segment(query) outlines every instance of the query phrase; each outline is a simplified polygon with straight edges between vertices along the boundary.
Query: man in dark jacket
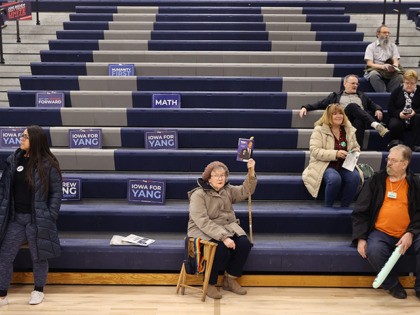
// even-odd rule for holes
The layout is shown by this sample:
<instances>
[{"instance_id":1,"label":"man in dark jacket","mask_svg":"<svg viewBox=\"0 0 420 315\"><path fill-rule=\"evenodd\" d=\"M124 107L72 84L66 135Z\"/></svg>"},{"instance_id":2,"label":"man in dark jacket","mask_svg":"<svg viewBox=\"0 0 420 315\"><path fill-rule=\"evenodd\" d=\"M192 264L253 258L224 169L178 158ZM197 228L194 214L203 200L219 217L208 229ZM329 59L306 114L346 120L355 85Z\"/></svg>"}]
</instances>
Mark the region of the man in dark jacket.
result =
<instances>
[{"instance_id":1,"label":"man in dark jacket","mask_svg":"<svg viewBox=\"0 0 420 315\"><path fill-rule=\"evenodd\" d=\"M410 148L401 144L391 148L387 160L386 170L374 174L364 185L358 198L352 215L353 243L357 245L357 250L362 257L368 260L376 272L380 271L390 257L396 246L400 246L399 250L403 256L406 252L415 255L417 262L415 272L417 276L414 287L417 296L420 300L420 182L420 178L407 170L413 153ZM393 297L400 299L405 299L407 294L398 279L398 273L395 267L382 283L383 289L388 290Z\"/></svg>"},{"instance_id":2,"label":"man in dark jacket","mask_svg":"<svg viewBox=\"0 0 420 315\"><path fill-rule=\"evenodd\" d=\"M316 103L302 106L299 114L302 119L307 113L307 111L318 110L318 109L325 110L329 104L337 103L345 107L345 113L354 127L357 129L356 138L361 148L363 147L364 132L367 126L370 126L378 131L379 135L383 137L390 131L379 123L383 117L383 112L382 107L375 103L363 93L357 91L358 85L358 76L351 74L344 77L344 90L337 93L333 92L324 99Z\"/></svg>"}]
</instances>

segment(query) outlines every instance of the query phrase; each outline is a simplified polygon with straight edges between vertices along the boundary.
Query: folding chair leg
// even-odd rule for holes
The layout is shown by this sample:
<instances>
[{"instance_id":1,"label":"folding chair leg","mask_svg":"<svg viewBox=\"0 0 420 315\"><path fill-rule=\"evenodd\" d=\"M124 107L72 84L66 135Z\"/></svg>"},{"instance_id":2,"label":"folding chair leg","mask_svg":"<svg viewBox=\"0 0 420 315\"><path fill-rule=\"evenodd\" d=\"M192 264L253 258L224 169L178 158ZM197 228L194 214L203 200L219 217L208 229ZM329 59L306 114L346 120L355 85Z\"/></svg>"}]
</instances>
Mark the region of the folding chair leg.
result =
<instances>
[{"instance_id":1,"label":"folding chair leg","mask_svg":"<svg viewBox=\"0 0 420 315\"><path fill-rule=\"evenodd\" d=\"M214 246L210 246L210 250L209 257L208 265L206 266L205 275L204 273L203 288L202 301L204 302L206 298L208 288L209 284L209 281L212 269L213 262L216 249L216 247Z\"/></svg>"},{"instance_id":2,"label":"folding chair leg","mask_svg":"<svg viewBox=\"0 0 420 315\"><path fill-rule=\"evenodd\" d=\"M178 281L177 285L177 289L176 291L177 295L179 292L180 287L181 289L181 294L184 295L185 289L186 288L181 285L184 285L186 282L186 272L184 263L182 263L182 266Z\"/></svg>"}]
</instances>

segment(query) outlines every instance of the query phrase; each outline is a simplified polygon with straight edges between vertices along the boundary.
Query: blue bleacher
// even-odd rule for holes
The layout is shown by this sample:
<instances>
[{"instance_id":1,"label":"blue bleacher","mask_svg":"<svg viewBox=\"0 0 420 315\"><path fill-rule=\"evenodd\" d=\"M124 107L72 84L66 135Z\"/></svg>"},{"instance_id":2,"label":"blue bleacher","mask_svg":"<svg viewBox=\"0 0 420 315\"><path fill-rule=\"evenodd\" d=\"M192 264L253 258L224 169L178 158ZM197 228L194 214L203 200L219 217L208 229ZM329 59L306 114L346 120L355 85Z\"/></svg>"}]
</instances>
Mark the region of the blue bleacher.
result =
<instances>
[{"instance_id":1,"label":"blue bleacher","mask_svg":"<svg viewBox=\"0 0 420 315\"><path fill-rule=\"evenodd\" d=\"M292 93L282 92L238 92L182 91L180 90L176 92L181 96L182 108L224 108L251 109L257 107L267 109L298 109L303 105L314 102L318 99L324 99L330 92L321 93L318 97L313 94L308 94L304 101L297 103L293 103L293 97ZM35 107L37 90L27 90L23 91L8 91L9 107ZM127 107L140 108L150 108L153 94L166 93L168 91L161 91L140 91L128 92L131 96L131 103L127 104ZM378 104L385 110L387 109L389 93L381 93L369 92L365 94L373 101ZM80 93L69 91L62 91L65 95L65 107L79 107L83 105L77 100L72 100L72 96L81 97Z\"/></svg>"},{"instance_id":2,"label":"blue bleacher","mask_svg":"<svg viewBox=\"0 0 420 315\"><path fill-rule=\"evenodd\" d=\"M32 64L32 75L20 76L21 91L8 91L10 108L0 108L0 126L42 125L46 128L53 152L58 158L65 177L82 179L83 201L63 203L59 224L63 251L62 256L50 261L50 269L60 271L130 271L177 272L181 263L188 213L187 191L193 188L205 165L214 160L221 160L227 164L231 172L230 181L235 184L240 183L246 171L245 164L236 161L237 138L256 136L255 154L259 183L253 198L253 220L255 243L245 269L248 273L271 273L372 274L372 269L350 244L351 223L350 219L351 209L329 209L322 206L323 189L315 202L302 183L301 174L309 160L308 141L313 122L321 112L309 113L305 121L296 116L301 104L294 104L290 101L299 93L314 93L314 98L342 88L342 78L350 72L361 76L359 89L385 108L389 93L373 93L371 86L362 76L363 56L367 44L346 13L373 10L356 1L344 6L331 1L325 9L325 2L287 1L194 1L159 0L160 8L147 8L151 13L131 14L117 5L130 9L135 1L63 1L56 6L48 6L52 0L40 2L41 11L71 8L70 19L49 43L49 50L40 51L41 62ZM118 63L132 60L128 54L194 52L260 52L267 55L285 50L298 55L304 52L322 53L332 70L325 81L321 77L301 77L290 71L290 76L187 76L153 75L124 78L90 75L88 70L92 63ZM166 205L133 204L126 202L128 177L166 180ZM104 128L104 148L95 150L68 149L65 136L68 128ZM376 171L384 167L386 154L383 150L386 143L374 130L366 130L365 149L359 162L371 164ZM158 129L178 130L178 150L144 150L144 132ZM156 236L156 243L147 248L109 246L110 236L118 232L124 235L134 232L146 236ZM297 34L292 25L314 32L314 41L270 41L270 28L291 27L287 32ZM37 91L64 91L66 107L59 109L41 109L34 106ZM181 93L183 108L159 110L150 108L151 95L158 92ZM298 17L282 22L265 21L269 14L262 7L304 7ZM108 40L106 36L116 30L124 32L129 23L133 31L151 32L151 39L146 41L132 40ZM117 104L114 108L89 104L89 99L111 96L112 91L124 94L127 104ZM27 250L22 250L16 262L17 271L31 268ZM248 212L246 202L234 206L243 225L247 230ZM404 256L399 263L405 273L413 270L413 258ZM420 172L419 154L413 155L412 171ZM13 149L0 149L1 164ZM234 54L218 57L233 64ZM134 4L149 7L157 3L147 1ZM105 54L110 54L109 61L98 61ZM158 56L155 62L168 62Z\"/></svg>"},{"instance_id":3,"label":"blue bleacher","mask_svg":"<svg viewBox=\"0 0 420 315\"><path fill-rule=\"evenodd\" d=\"M204 22L153 22L153 29L157 31L161 30L226 30L235 31L233 30L242 31L266 31L266 23L251 22L253 23L229 22L208 23ZM86 22L82 21L69 21L63 23L63 31L74 30L109 30L111 26L115 24L111 24L107 22L99 21L90 21ZM309 23L309 30L314 31L328 31L332 29L336 30L337 32L344 31L356 31L356 24L352 23L315 22L317 23Z\"/></svg>"}]
</instances>

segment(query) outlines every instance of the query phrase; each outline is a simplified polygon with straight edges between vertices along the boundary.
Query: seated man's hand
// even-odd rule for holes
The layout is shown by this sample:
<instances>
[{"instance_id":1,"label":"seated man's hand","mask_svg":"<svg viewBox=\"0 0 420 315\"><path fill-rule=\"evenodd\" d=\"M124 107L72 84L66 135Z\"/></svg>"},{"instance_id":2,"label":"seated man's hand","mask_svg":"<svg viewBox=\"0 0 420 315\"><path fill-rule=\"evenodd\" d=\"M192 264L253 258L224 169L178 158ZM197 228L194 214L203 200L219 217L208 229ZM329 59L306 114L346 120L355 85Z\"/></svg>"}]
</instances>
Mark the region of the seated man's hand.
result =
<instances>
[{"instance_id":1,"label":"seated man's hand","mask_svg":"<svg viewBox=\"0 0 420 315\"><path fill-rule=\"evenodd\" d=\"M307 109L303 107L302 107L299 113L300 118L303 118L304 115L305 117L307 113Z\"/></svg>"}]
</instances>

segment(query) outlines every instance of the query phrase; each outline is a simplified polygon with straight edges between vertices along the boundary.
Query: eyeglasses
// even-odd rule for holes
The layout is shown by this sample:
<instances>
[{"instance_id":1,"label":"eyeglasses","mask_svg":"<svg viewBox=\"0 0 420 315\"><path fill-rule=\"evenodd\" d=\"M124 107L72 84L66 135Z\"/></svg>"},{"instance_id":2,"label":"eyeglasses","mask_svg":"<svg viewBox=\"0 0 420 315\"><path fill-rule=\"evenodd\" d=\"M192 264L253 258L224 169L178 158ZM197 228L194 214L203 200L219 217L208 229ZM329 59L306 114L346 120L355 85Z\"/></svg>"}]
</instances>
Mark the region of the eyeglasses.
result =
<instances>
[{"instance_id":1,"label":"eyeglasses","mask_svg":"<svg viewBox=\"0 0 420 315\"><path fill-rule=\"evenodd\" d=\"M386 158L385 160L387 163L396 164L394 163L404 162L404 160L399 160Z\"/></svg>"},{"instance_id":2,"label":"eyeglasses","mask_svg":"<svg viewBox=\"0 0 420 315\"><path fill-rule=\"evenodd\" d=\"M210 176L216 178L221 179L226 177L226 174L213 174Z\"/></svg>"},{"instance_id":3,"label":"eyeglasses","mask_svg":"<svg viewBox=\"0 0 420 315\"><path fill-rule=\"evenodd\" d=\"M23 133L19 135L19 137L25 139L25 140L29 140L29 136L27 134Z\"/></svg>"}]
</instances>

